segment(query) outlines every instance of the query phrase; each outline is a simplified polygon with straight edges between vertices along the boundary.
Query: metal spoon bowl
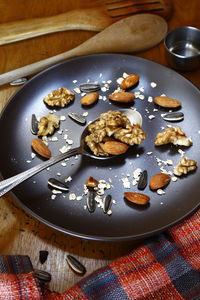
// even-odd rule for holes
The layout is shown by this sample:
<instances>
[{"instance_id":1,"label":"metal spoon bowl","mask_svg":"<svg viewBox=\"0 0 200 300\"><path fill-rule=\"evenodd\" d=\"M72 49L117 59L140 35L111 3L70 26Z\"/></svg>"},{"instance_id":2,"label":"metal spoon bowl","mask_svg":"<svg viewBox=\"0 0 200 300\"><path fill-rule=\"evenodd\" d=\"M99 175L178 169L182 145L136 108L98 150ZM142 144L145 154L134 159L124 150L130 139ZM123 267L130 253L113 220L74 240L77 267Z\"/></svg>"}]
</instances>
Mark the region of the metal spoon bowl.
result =
<instances>
[{"instance_id":1,"label":"metal spoon bowl","mask_svg":"<svg viewBox=\"0 0 200 300\"><path fill-rule=\"evenodd\" d=\"M34 175L47 168L67 158L81 154L95 159L102 160L109 160L114 158L115 157L119 157L119 155L99 156L94 155L90 150L86 144L85 139L85 137L89 134L88 127L89 126L87 126L82 133L80 140L80 146L58 155L47 160L29 169L14 176L4 180L0 182L0 197L1 197L8 192L18 185ZM127 111L129 111L129 115L131 112L131 110L125 110L123 112L125 115ZM133 114L135 115L135 111L132 110ZM138 114L141 116L138 112L137 116L138 118Z\"/></svg>"}]
</instances>

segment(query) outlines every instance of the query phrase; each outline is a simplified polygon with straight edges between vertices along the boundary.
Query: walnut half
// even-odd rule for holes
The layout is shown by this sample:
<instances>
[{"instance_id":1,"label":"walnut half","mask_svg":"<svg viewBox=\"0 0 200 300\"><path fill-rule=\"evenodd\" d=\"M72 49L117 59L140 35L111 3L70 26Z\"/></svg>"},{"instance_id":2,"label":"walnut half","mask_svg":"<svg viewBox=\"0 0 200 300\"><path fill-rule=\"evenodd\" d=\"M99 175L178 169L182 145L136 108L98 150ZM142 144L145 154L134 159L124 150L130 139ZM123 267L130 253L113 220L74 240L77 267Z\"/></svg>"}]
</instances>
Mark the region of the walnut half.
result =
<instances>
[{"instance_id":1,"label":"walnut half","mask_svg":"<svg viewBox=\"0 0 200 300\"><path fill-rule=\"evenodd\" d=\"M188 147L192 145L192 143L191 139L186 137L186 134L182 131L180 127L178 126L176 127L173 126L166 128L164 132L160 133L158 133L155 139L155 145L157 146L166 144L171 143L175 145L186 146Z\"/></svg>"},{"instance_id":2,"label":"walnut half","mask_svg":"<svg viewBox=\"0 0 200 300\"><path fill-rule=\"evenodd\" d=\"M56 106L63 107L68 104L72 101L73 101L75 96L73 92L66 88L59 88L58 90L54 90L43 99L45 103L49 105L50 106Z\"/></svg>"},{"instance_id":3,"label":"walnut half","mask_svg":"<svg viewBox=\"0 0 200 300\"><path fill-rule=\"evenodd\" d=\"M59 128L59 124L60 120L59 119L56 115L52 114L48 114L47 116L41 118L39 123L38 124L38 136L47 136L49 133L50 135L54 133L55 128Z\"/></svg>"},{"instance_id":4,"label":"walnut half","mask_svg":"<svg viewBox=\"0 0 200 300\"><path fill-rule=\"evenodd\" d=\"M179 162L177 166L174 167L174 173L175 175L180 176L184 174L188 174L187 173L192 171L196 169L197 165L196 161L188 159L185 157L183 157L180 162Z\"/></svg>"}]
</instances>

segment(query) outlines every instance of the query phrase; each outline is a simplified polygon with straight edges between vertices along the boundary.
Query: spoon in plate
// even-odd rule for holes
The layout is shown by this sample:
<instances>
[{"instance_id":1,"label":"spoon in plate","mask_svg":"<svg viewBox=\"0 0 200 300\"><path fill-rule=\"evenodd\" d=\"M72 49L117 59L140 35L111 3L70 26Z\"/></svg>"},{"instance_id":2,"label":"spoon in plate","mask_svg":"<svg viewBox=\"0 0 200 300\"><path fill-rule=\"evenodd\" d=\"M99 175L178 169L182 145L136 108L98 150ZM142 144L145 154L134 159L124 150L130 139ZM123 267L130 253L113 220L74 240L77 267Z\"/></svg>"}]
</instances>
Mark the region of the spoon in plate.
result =
<instances>
[{"instance_id":1,"label":"spoon in plate","mask_svg":"<svg viewBox=\"0 0 200 300\"><path fill-rule=\"evenodd\" d=\"M85 141L85 137L89 134L88 127L88 125L83 131L83 132L80 139L80 146L79 146L64 153L60 154L45 161L29 169L14 176L4 180L0 182L0 197L1 197L5 194L24 181L43 170L67 158L81 154L95 159L102 160L108 160L113 158L117 156L118 155L101 156L97 156L93 154L92 153L88 148ZM123 113L126 114L129 119L132 119L129 121L133 124L134 122L141 125L142 123L142 117L139 112L131 110L124 110Z\"/></svg>"}]
</instances>

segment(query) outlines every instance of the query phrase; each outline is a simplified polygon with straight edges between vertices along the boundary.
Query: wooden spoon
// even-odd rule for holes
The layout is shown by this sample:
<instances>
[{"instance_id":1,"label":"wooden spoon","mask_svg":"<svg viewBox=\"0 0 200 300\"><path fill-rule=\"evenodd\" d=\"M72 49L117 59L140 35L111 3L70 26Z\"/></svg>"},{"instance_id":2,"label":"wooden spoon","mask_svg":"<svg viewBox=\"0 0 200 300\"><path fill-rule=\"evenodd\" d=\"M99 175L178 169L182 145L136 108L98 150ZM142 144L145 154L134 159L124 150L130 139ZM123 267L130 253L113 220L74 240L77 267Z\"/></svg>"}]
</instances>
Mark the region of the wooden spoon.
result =
<instances>
[{"instance_id":1,"label":"wooden spoon","mask_svg":"<svg viewBox=\"0 0 200 300\"><path fill-rule=\"evenodd\" d=\"M138 14L121 20L113 24L75 48L63 53L17 69L0 75L0 85L10 82L19 78L33 74L38 72L57 63L73 57L97 53L104 53L108 52L119 53L130 53L145 50L155 46L163 40L167 32L167 22L162 17L152 14Z\"/></svg>"}]
</instances>

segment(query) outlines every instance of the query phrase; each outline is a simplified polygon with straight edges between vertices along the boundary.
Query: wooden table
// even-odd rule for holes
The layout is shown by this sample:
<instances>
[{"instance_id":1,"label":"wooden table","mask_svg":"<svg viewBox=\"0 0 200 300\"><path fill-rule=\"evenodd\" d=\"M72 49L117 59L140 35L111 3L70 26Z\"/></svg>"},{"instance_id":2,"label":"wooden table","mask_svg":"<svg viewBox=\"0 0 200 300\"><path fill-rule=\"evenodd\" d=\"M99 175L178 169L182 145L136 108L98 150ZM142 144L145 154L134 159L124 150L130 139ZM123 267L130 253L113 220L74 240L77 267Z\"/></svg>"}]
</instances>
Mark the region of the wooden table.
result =
<instances>
[{"instance_id":1,"label":"wooden table","mask_svg":"<svg viewBox=\"0 0 200 300\"><path fill-rule=\"evenodd\" d=\"M73 273L69 268L66 262L66 255L69 253L79 258L87 268L86 276L93 271L105 265L111 260L128 253L142 241L132 241L120 243L89 241L73 237L54 230L34 219L20 208L9 193L0 200L0 254L14 254L29 255L33 264L34 268L46 270L52 274L52 280L50 284L50 288L61 293L82 278ZM2 46L0 48L0 74L8 71L57 54L73 48L95 34L94 32L78 31L72 31L68 32L62 32ZM71 9L90 5L90 1L51 0L47 1L43 0L38 1L34 0L25 1L21 0L13 0L11 5L8 6L8 1L1 0L0 4L1 18L1 23L27 18L53 15L64 12ZM176 27L187 25L194 26L200 29L200 22L199 18L200 4L199 0L188 1L182 0L173 0L174 11L172 16L168 22L170 30ZM135 54L138 56L152 60L163 65L167 65L165 57L163 43L150 50ZM18 88L8 85L4 85L0 90L0 111ZM198 87L200 88L200 70L181 74L187 78ZM47 261L42 265L39 261L39 250L49 250L49 255Z\"/></svg>"}]
</instances>

